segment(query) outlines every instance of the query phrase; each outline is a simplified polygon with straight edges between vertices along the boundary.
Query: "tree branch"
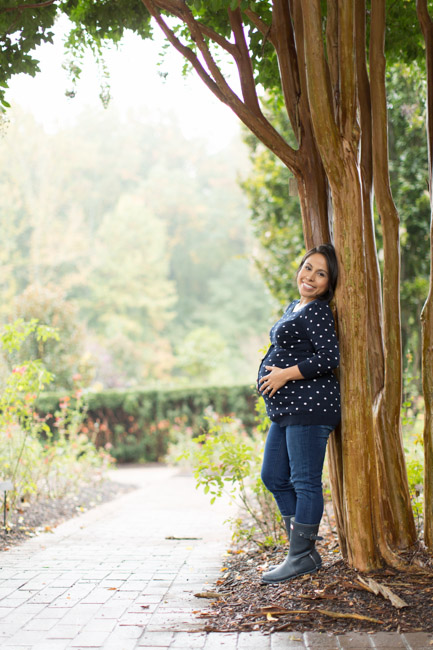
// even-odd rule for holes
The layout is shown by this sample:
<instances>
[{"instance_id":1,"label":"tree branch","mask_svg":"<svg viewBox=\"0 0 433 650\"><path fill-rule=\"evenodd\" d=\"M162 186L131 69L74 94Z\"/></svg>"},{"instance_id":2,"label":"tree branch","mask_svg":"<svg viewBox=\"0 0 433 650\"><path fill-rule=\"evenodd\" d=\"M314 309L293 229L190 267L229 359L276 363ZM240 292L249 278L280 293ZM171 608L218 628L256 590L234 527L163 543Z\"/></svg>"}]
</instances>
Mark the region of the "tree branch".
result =
<instances>
[{"instance_id":1,"label":"tree branch","mask_svg":"<svg viewBox=\"0 0 433 650\"><path fill-rule=\"evenodd\" d=\"M213 30L213 29L205 25L198 20L197 23L200 27L203 34L215 42L235 58L237 53L236 45L232 43Z\"/></svg>"},{"instance_id":2,"label":"tree branch","mask_svg":"<svg viewBox=\"0 0 433 650\"><path fill-rule=\"evenodd\" d=\"M244 102L250 109L254 113L261 116L262 114L258 99L254 80L253 69L244 34L241 14L239 8L233 11L229 7L228 13L238 52L235 58L239 74Z\"/></svg>"},{"instance_id":3,"label":"tree branch","mask_svg":"<svg viewBox=\"0 0 433 650\"><path fill-rule=\"evenodd\" d=\"M199 21L195 21L200 25L201 30L204 35L212 40L234 57L236 53L236 46L219 34L209 26L205 25ZM159 8L169 12L180 19L184 22L186 14L189 10L185 3L178 0L158 0L157 4Z\"/></svg>"},{"instance_id":4,"label":"tree branch","mask_svg":"<svg viewBox=\"0 0 433 650\"><path fill-rule=\"evenodd\" d=\"M146 7L151 15L155 20L169 41L191 64L199 76L220 101L225 101L224 97L213 79L206 71L200 62L197 56L192 49L184 45L177 37L173 31L168 26L155 6L152 0L141 0Z\"/></svg>"},{"instance_id":5,"label":"tree branch","mask_svg":"<svg viewBox=\"0 0 433 650\"><path fill-rule=\"evenodd\" d=\"M303 26L306 60L306 71L310 108L315 136L324 164L328 177L335 177L340 173L341 156L336 155L340 147L340 137L333 114L333 105L329 81L329 72L325 58L323 46L321 23L321 13L320 0L310 0L299 6L300 0L297 0L303 19Z\"/></svg>"},{"instance_id":6,"label":"tree branch","mask_svg":"<svg viewBox=\"0 0 433 650\"><path fill-rule=\"evenodd\" d=\"M302 182L298 180L300 201L305 200L309 210L302 210L304 235L306 246L310 248L324 242L332 241L328 199L329 188L322 160L318 150L317 142L315 138L309 100L306 67L305 47L302 0L290 0L290 12L292 21L294 42L296 46L297 68L299 76L300 92L297 108L297 120L300 126L299 155L303 168L303 177Z\"/></svg>"},{"instance_id":7,"label":"tree branch","mask_svg":"<svg viewBox=\"0 0 433 650\"><path fill-rule=\"evenodd\" d=\"M191 64L199 76L218 99L229 106L251 131L295 173L299 173L299 161L296 152L272 126L263 115L252 111L229 86L211 54L201 31L201 27L184 2L180 8L180 3L175 0L141 0L151 15L156 21L169 41ZM189 30L191 37L196 44L209 71L206 71L195 52L189 47L183 44L163 19L159 10L159 5L167 11L170 5L176 12L176 16L182 20Z\"/></svg>"},{"instance_id":8,"label":"tree branch","mask_svg":"<svg viewBox=\"0 0 433 650\"><path fill-rule=\"evenodd\" d=\"M253 11L249 8L244 10L245 14L262 34L265 38L265 40L269 40L275 48L275 44L272 31L272 27L268 25Z\"/></svg>"},{"instance_id":9,"label":"tree branch","mask_svg":"<svg viewBox=\"0 0 433 650\"><path fill-rule=\"evenodd\" d=\"M289 6L287 0L275 0L273 7L272 29L273 43L277 54L280 71L280 76L285 104L292 127L299 144L301 139L298 106L301 92L296 49Z\"/></svg>"},{"instance_id":10,"label":"tree branch","mask_svg":"<svg viewBox=\"0 0 433 650\"><path fill-rule=\"evenodd\" d=\"M16 11L21 12L26 9L37 9L46 7L54 4L55 0L46 0L40 3L20 5L0 9L0 13L4 13Z\"/></svg>"}]
</instances>

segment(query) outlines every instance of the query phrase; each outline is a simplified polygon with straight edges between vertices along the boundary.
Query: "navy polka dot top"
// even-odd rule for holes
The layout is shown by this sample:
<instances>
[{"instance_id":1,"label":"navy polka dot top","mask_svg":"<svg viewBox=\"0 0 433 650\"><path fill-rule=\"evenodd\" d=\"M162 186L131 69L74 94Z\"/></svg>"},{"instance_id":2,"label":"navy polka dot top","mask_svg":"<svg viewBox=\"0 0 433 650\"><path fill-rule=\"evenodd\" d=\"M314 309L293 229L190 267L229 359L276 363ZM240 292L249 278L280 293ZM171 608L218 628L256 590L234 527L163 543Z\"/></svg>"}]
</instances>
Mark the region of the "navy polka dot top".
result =
<instances>
[{"instance_id":1,"label":"navy polka dot top","mask_svg":"<svg viewBox=\"0 0 433 650\"><path fill-rule=\"evenodd\" d=\"M317 299L294 311L300 300L291 303L280 320L270 330L271 345L260 365L258 379L269 373L264 366L273 366L284 368L298 365L299 370L305 379L289 381L277 391L273 397L261 394L264 398L269 418L284 427L290 424L326 424L336 426L340 420L340 396L339 383L333 371L339 364L339 349L332 312L327 302Z\"/></svg>"}]
</instances>

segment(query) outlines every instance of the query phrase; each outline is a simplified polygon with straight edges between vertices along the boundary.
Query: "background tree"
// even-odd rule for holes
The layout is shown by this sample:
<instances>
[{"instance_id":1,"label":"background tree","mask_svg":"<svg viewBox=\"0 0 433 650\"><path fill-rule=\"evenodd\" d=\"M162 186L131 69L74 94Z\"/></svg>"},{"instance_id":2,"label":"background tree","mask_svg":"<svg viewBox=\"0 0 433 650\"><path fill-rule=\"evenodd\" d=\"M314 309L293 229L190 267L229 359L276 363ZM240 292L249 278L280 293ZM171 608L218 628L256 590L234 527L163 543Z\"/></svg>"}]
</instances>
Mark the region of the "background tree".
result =
<instances>
[{"instance_id":1,"label":"background tree","mask_svg":"<svg viewBox=\"0 0 433 650\"><path fill-rule=\"evenodd\" d=\"M75 312L65 311L79 327L78 337L95 365L95 381L107 387L143 384L175 384L194 380L192 369L178 363L179 347L197 328L208 327L220 339L233 360L228 371L224 354L216 354L210 340L205 338L208 357L213 359L213 373L196 375L196 382L252 382L274 304L250 258L254 240L248 222L248 207L236 181L238 173L245 174L248 164L241 142L210 154L203 141L183 137L175 117L167 115L162 124L142 114L124 121L110 108L101 114L84 113L73 126L48 134L27 115L15 109L8 112L9 123L0 141L0 229L5 238L0 253L1 320L8 320L15 311L15 297L26 292L29 286L51 287L50 291L59 292ZM63 370L77 372L66 363Z\"/></svg>"},{"instance_id":2,"label":"background tree","mask_svg":"<svg viewBox=\"0 0 433 650\"><path fill-rule=\"evenodd\" d=\"M13 305L12 319L21 318L26 321L37 320L39 324L53 328L58 336L45 340L38 340L35 331L30 335L18 352L12 356L15 366L27 360L41 359L53 374L52 389L71 389L76 386L75 379L79 376L81 386L88 386L94 377L94 360L85 347L86 330L79 318L77 306L66 299L65 294L60 287L52 285L43 286L34 284L27 286L23 293L15 297Z\"/></svg>"}]
</instances>

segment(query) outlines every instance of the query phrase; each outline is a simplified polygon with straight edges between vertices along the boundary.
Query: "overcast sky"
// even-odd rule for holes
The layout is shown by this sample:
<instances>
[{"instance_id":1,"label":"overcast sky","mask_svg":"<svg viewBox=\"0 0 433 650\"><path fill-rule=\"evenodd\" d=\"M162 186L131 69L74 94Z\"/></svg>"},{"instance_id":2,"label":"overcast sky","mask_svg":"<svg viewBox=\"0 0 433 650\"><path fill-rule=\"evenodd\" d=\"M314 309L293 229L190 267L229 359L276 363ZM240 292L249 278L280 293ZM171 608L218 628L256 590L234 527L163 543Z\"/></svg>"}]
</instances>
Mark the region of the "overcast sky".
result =
<instances>
[{"instance_id":1,"label":"overcast sky","mask_svg":"<svg viewBox=\"0 0 433 650\"><path fill-rule=\"evenodd\" d=\"M187 137L195 135L208 139L212 148L223 146L239 132L239 121L230 109L219 102L198 78L192 75L186 79L181 74L183 59L175 50L169 50L162 65L158 66L162 39L157 42L144 41L133 34L128 34L117 52L114 48L105 56L110 73L111 97L111 108L124 117L131 108L145 119L159 120L167 113L176 113L182 130ZM85 60L81 81L74 99L67 98L64 92L72 87L67 74L62 67L64 61L63 40L67 22L63 17L57 24L55 43L41 46L37 50L41 71L35 78L21 74L11 78L6 98L12 105L16 103L33 113L35 117L47 130L52 131L74 120L87 107L103 111L99 97L100 83L97 66L90 54ZM159 73L168 73L165 82Z\"/></svg>"}]
</instances>

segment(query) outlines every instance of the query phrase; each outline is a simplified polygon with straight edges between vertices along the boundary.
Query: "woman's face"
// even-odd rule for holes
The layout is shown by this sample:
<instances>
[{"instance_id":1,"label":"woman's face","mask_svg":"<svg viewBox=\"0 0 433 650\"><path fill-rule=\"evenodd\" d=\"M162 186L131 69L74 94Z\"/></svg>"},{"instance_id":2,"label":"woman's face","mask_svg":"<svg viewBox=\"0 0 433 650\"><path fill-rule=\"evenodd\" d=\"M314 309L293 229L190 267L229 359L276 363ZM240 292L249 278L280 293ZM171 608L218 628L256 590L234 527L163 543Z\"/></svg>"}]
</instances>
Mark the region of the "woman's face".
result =
<instances>
[{"instance_id":1,"label":"woman's face","mask_svg":"<svg viewBox=\"0 0 433 650\"><path fill-rule=\"evenodd\" d=\"M329 276L327 262L325 256L319 253L314 253L306 259L298 274L297 279L298 288L301 298L302 303L310 302L327 291L329 284Z\"/></svg>"}]
</instances>

